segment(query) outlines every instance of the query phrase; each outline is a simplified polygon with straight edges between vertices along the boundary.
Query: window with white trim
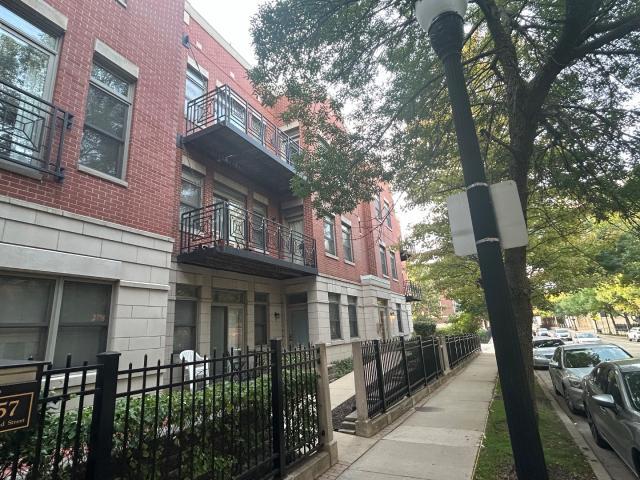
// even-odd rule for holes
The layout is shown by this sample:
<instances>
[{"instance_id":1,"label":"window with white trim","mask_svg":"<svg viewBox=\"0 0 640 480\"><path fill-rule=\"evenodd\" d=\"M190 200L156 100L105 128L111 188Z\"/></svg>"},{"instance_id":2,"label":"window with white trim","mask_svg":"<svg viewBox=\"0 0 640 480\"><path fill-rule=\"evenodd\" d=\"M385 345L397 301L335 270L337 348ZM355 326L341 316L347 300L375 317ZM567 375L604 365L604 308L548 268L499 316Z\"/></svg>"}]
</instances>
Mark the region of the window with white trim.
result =
<instances>
[{"instance_id":1,"label":"window with white trim","mask_svg":"<svg viewBox=\"0 0 640 480\"><path fill-rule=\"evenodd\" d=\"M353 251L352 230L351 226L345 223L342 223L342 235L344 258L346 260L352 262L354 261Z\"/></svg>"},{"instance_id":2,"label":"window with white trim","mask_svg":"<svg viewBox=\"0 0 640 480\"><path fill-rule=\"evenodd\" d=\"M390 250L389 255L391 272L392 278L397 280L398 278L397 266L396 257L396 252L392 250Z\"/></svg>"},{"instance_id":3,"label":"window with white trim","mask_svg":"<svg viewBox=\"0 0 640 480\"><path fill-rule=\"evenodd\" d=\"M108 326L110 317L112 288L111 284L56 277L37 277L2 274L0 280L0 358L18 360L29 359L51 361L55 367L64 367L70 354L72 366L80 365L85 361L93 363L97 354L106 351Z\"/></svg>"},{"instance_id":4,"label":"window with white trim","mask_svg":"<svg viewBox=\"0 0 640 480\"><path fill-rule=\"evenodd\" d=\"M349 316L350 336L351 338L355 338L359 337L359 333L357 315L357 297L353 296L348 296L348 312Z\"/></svg>"},{"instance_id":5,"label":"window with white trim","mask_svg":"<svg viewBox=\"0 0 640 480\"><path fill-rule=\"evenodd\" d=\"M381 265L381 269L382 273L384 276L388 276L388 269L387 260L386 249L383 245L379 245L379 252Z\"/></svg>"},{"instance_id":6,"label":"window with white trim","mask_svg":"<svg viewBox=\"0 0 640 480\"><path fill-rule=\"evenodd\" d=\"M181 284L176 284L175 314L173 342L173 353L178 354L186 350L197 350L196 345L196 325L198 305L198 287Z\"/></svg>"},{"instance_id":7,"label":"window with white trim","mask_svg":"<svg viewBox=\"0 0 640 480\"><path fill-rule=\"evenodd\" d=\"M385 200L384 202L383 213L383 217L386 224L388 228L392 228L391 213L391 211L389 203Z\"/></svg>"},{"instance_id":8,"label":"window with white trim","mask_svg":"<svg viewBox=\"0 0 640 480\"><path fill-rule=\"evenodd\" d=\"M125 175L127 150L130 130L133 90L133 83L126 79L112 68L97 61L93 62L86 107L84 128L79 161L81 165L121 180Z\"/></svg>"},{"instance_id":9,"label":"window with white trim","mask_svg":"<svg viewBox=\"0 0 640 480\"><path fill-rule=\"evenodd\" d=\"M324 219L324 242L325 252L332 255L336 255L335 226L334 218L328 218L328 217Z\"/></svg>"},{"instance_id":10,"label":"window with white trim","mask_svg":"<svg viewBox=\"0 0 640 480\"><path fill-rule=\"evenodd\" d=\"M187 106L189 102L203 96L207 91L207 85L208 83L207 78L196 69L189 65L188 64L186 72L185 102L185 114L187 111ZM190 120L201 120L199 114L196 118L191 117ZM204 105L199 106L199 110L204 111Z\"/></svg>"},{"instance_id":11,"label":"window with white trim","mask_svg":"<svg viewBox=\"0 0 640 480\"><path fill-rule=\"evenodd\" d=\"M333 340L342 338L341 324L340 311L340 294L328 293L329 305L329 309L330 331L331 339Z\"/></svg>"}]
</instances>

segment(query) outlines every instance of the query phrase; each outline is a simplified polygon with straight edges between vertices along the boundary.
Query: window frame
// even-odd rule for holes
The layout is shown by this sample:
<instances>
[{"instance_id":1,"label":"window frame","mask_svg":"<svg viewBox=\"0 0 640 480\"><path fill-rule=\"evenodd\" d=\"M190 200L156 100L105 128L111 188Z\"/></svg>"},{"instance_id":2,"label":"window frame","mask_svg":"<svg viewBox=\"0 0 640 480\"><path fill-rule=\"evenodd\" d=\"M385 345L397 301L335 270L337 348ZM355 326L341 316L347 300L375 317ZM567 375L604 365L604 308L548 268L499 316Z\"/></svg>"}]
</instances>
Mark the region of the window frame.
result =
<instances>
[{"instance_id":1,"label":"window frame","mask_svg":"<svg viewBox=\"0 0 640 480\"><path fill-rule=\"evenodd\" d=\"M348 311L350 334L350 338L359 338L360 336L359 332L358 317L357 312L358 306L357 297L355 296L349 295L347 296L348 302Z\"/></svg>"},{"instance_id":2,"label":"window frame","mask_svg":"<svg viewBox=\"0 0 640 480\"><path fill-rule=\"evenodd\" d=\"M389 250L389 254L390 266L391 277L395 280L398 280L398 274L396 256L396 252L392 250Z\"/></svg>"},{"instance_id":3,"label":"window frame","mask_svg":"<svg viewBox=\"0 0 640 480\"><path fill-rule=\"evenodd\" d=\"M323 221L323 233L324 245L325 253L331 256L337 256L336 232L335 229L335 219L333 218L325 217ZM328 240L332 242L333 251L330 251L327 247ZM331 238L327 238L327 233L326 226L330 226Z\"/></svg>"},{"instance_id":4,"label":"window frame","mask_svg":"<svg viewBox=\"0 0 640 480\"><path fill-rule=\"evenodd\" d=\"M187 106L189 102L200 97L196 97L193 99L188 99L186 95L187 90L186 86L188 82L190 82L195 85L198 86L202 85L202 95L206 95L208 91L208 78L194 67L190 64L188 64L185 73L185 101L184 114L186 118L187 112Z\"/></svg>"},{"instance_id":5,"label":"window frame","mask_svg":"<svg viewBox=\"0 0 640 480\"><path fill-rule=\"evenodd\" d=\"M390 229L392 229L391 212L390 205L388 201L387 200L383 200L383 208L382 210L383 216L382 218L385 223L386 226Z\"/></svg>"},{"instance_id":6,"label":"window frame","mask_svg":"<svg viewBox=\"0 0 640 480\"><path fill-rule=\"evenodd\" d=\"M400 303L396 303L396 309L397 321L398 329L399 333L404 333L404 326L402 318L403 318L402 311L402 304Z\"/></svg>"},{"instance_id":7,"label":"window frame","mask_svg":"<svg viewBox=\"0 0 640 480\"><path fill-rule=\"evenodd\" d=\"M352 226L346 223L347 222L342 222L341 227L344 260L348 262L354 263L353 241L352 230ZM349 252L349 255L346 253Z\"/></svg>"},{"instance_id":8,"label":"window frame","mask_svg":"<svg viewBox=\"0 0 640 480\"><path fill-rule=\"evenodd\" d=\"M183 165L181 169L181 183L186 182L199 188L200 190L200 194L199 205L196 206L188 204L188 202L183 201L182 194L182 188L181 191L180 199L179 201L180 207L184 206L188 206L191 210L195 210L203 207L204 199L204 184L205 176L195 170Z\"/></svg>"},{"instance_id":9,"label":"window frame","mask_svg":"<svg viewBox=\"0 0 640 480\"><path fill-rule=\"evenodd\" d=\"M176 283L176 294L174 300L174 309L171 356L179 355L181 353L175 351L175 333L177 322L176 323L177 302L191 302L195 304L195 313L194 324L191 328L193 331L193 350L198 352L198 335L199 333L198 322L200 307L198 287L190 284L180 284ZM194 288L195 295L186 295L188 294L180 295L178 293L178 285L182 285ZM180 327L185 327L185 325L180 325Z\"/></svg>"},{"instance_id":10,"label":"window frame","mask_svg":"<svg viewBox=\"0 0 640 480\"><path fill-rule=\"evenodd\" d=\"M114 283L112 282L93 279L72 277L60 275L45 275L5 271L0 271L0 277L11 277L27 279L54 280L52 300L48 308L47 321L40 324L37 328L42 328L46 329L45 342L43 350L43 361L54 363L55 351L59 331L61 324L60 318L64 293L64 282L83 283L94 285L103 285L110 286L111 288L108 312L108 317L106 321L106 342L105 349L108 350L112 331L112 325L114 306ZM3 326L7 328L15 328L16 324L7 324L0 327L1 333ZM91 361L94 359L82 359L82 361L86 360Z\"/></svg>"},{"instance_id":11,"label":"window frame","mask_svg":"<svg viewBox=\"0 0 640 480\"><path fill-rule=\"evenodd\" d=\"M125 181L127 171L129 150L131 135L133 109L137 79L133 79L108 61L101 58L98 54L94 54L90 71L85 105L82 135L80 141L81 150L86 128L105 136L114 141L122 142L122 149L118 174L114 175L94 168L86 164L82 163L82 151L78 159L78 165L80 170L87 170L91 173L96 171L99 176L104 176L115 179L119 181ZM90 90L92 86L100 90L106 94L127 105L127 114L125 120L123 140L121 140L100 128L87 123L87 113L89 101ZM96 65L128 84L128 93L126 97L92 76L94 65Z\"/></svg>"},{"instance_id":12,"label":"window frame","mask_svg":"<svg viewBox=\"0 0 640 480\"><path fill-rule=\"evenodd\" d=\"M387 250L385 246L381 244L379 246L379 259L381 263L381 272L383 276L388 278L389 274L387 259Z\"/></svg>"},{"instance_id":13,"label":"window frame","mask_svg":"<svg viewBox=\"0 0 640 480\"><path fill-rule=\"evenodd\" d=\"M378 194L374 200L374 211L376 219L381 220L382 220L382 207L381 198L379 194Z\"/></svg>"},{"instance_id":14,"label":"window frame","mask_svg":"<svg viewBox=\"0 0 640 480\"><path fill-rule=\"evenodd\" d=\"M342 340L343 338L342 328L341 321L341 295L334 293L329 293L328 296L329 314L329 318L330 334L331 340ZM337 327L338 336L334 336L334 331L332 327L336 323L338 328ZM333 311L335 311L337 315L337 319L332 319L332 306L334 307Z\"/></svg>"}]
</instances>

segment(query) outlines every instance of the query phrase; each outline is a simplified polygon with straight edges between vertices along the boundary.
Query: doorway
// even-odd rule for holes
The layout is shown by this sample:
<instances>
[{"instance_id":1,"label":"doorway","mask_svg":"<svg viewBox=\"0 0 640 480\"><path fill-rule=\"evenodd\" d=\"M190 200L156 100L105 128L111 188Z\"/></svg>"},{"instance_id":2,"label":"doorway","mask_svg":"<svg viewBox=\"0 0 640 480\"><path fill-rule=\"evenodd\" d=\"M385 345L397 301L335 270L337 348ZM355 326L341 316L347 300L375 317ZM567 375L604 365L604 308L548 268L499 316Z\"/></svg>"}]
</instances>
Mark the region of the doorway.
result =
<instances>
[{"instance_id":1,"label":"doorway","mask_svg":"<svg viewBox=\"0 0 640 480\"><path fill-rule=\"evenodd\" d=\"M387 339L387 301L382 299L378 299L378 314L377 329L377 333L380 339L385 340Z\"/></svg>"},{"instance_id":2,"label":"doorway","mask_svg":"<svg viewBox=\"0 0 640 480\"><path fill-rule=\"evenodd\" d=\"M244 306L211 306L211 322L210 337L212 354L215 350L217 357L234 352L242 348L243 336Z\"/></svg>"}]
</instances>

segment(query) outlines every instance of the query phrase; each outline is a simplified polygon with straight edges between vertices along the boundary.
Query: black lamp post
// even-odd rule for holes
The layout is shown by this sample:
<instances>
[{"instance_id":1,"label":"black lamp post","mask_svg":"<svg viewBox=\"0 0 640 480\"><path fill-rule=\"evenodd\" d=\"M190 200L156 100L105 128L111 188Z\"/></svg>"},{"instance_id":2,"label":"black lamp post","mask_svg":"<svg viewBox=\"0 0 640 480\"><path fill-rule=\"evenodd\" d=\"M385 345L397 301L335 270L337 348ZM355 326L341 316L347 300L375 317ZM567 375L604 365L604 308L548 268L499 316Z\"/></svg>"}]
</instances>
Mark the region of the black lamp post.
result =
<instances>
[{"instance_id":1,"label":"black lamp post","mask_svg":"<svg viewBox=\"0 0 640 480\"><path fill-rule=\"evenodd\" d=\"M415 6L417 20L428 33L434 50L443 63L453 114L480 268L485 298L493 335L499 374L517 474L520 480L547 480L548 476L533 405L533 400L516 328L515 316L510 297L500 244L496 218L485 173L465 80L461 57L463 42L463 20L468 0L418 0Z\"/></svg>"}]
</instances>

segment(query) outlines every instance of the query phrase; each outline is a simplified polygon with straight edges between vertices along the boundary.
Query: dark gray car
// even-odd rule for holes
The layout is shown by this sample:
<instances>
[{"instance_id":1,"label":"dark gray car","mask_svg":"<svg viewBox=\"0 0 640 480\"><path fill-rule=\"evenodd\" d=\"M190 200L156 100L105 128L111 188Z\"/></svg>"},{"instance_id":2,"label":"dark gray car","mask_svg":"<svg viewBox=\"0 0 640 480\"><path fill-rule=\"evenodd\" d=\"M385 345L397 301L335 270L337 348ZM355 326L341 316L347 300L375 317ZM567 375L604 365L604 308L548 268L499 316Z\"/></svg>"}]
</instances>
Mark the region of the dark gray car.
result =
<instances>
[{"instance_id":1,"label":"dark gray car","mask_svg":"<svg viewBox=\"0 0 640 480\"><path fill-rule=\"evenodd\" d=\"M583 397L585 410L592 434L597 444L602 447L609 445L636 474L640 477L640 359L633 359L602 363L585 377Z\"/></svg>"},{"instance_id":2,"label":"dark gray car","mask_svg":"<svg viewBox=\"0 0 640 480\"><path fill-rule=\"evenodd\" d=\"M565 345L557 348L549 364L549 372L556 393L563 396L569 409L573 412L583 409L582 388L582 378L590 373L593 368L602 362L629 358L633 357L627 351L614 344L592 344L590 345Z\"/></svg>"}]
</instances>

